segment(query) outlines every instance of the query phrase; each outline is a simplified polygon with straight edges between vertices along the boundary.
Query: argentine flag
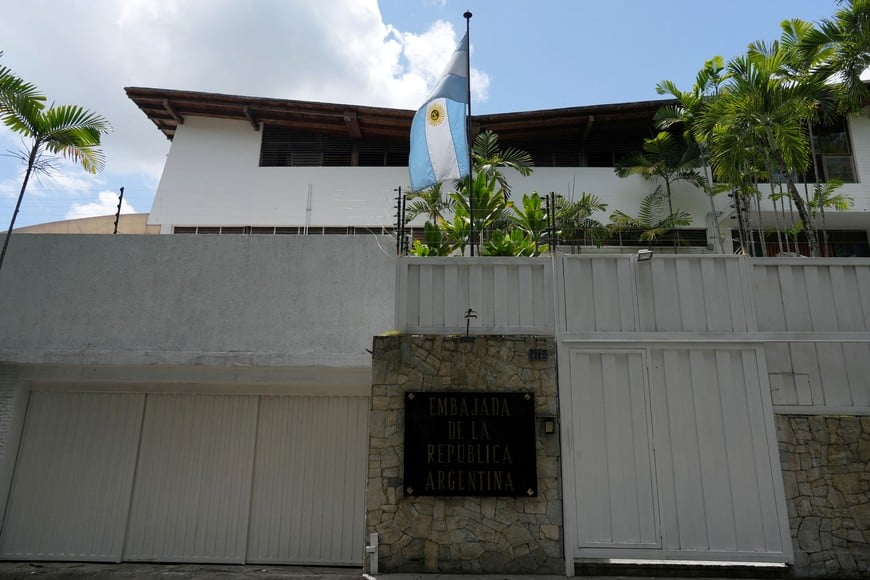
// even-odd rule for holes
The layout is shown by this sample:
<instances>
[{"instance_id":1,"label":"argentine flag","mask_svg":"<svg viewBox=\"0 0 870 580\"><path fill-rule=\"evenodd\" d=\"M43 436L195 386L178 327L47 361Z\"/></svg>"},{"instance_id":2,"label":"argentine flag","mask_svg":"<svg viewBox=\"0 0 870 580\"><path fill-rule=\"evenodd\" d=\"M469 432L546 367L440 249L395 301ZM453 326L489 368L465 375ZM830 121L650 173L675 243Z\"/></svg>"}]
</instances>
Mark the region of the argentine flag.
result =
<instances>
[{"instance_id":1,"label":"argentine flag","mask_svg":"<svg viewBox=\"0 0 870 580\"><path fill-rule=\"evenodd\" d=\"M431 92L423 105L415 114L411 128L409 171L412 191L419 191L449 179L461 179L469 174L469 166L466 121L466 111L469 76L468 71L468 40L466 34L461 41L440 81Z\"/></svg>"}]
</instances>

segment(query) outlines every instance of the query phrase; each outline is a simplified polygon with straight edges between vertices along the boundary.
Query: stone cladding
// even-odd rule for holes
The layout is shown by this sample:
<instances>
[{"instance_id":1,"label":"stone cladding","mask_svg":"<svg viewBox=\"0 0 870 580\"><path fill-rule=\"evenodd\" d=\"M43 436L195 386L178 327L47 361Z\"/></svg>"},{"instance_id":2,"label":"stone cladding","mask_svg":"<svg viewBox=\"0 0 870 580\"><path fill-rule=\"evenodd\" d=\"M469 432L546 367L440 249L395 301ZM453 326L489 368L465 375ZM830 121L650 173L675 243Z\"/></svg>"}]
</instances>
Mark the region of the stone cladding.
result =
<instances>
[{"instance_id":1,"label":"stone cladding","mask_svg":"<svg viewBox=\"0 0 870 580\"><path fill-rule=\"evenodd\" d=\"M776 423L790 525L795 555L794 575L805 577L870 577L870 417L776 415Z\"/></svg>"},{"instance_id":2,"label":"stone cladding","mask_svg":"<svg viewBox=\"0 0 870 580\"><path fill-rule=\"evenodd\" d=\"M398 335L375 337L373 345L373 380L369 426L369 456L366 498L366 534L379 533L379 573L564 574L562 503L558 425L558 398L555 343L552 338L520 336L482 336L472 337ZM534 392L535 397L538 497L407 497L403 496L404 398L405 391ZM530 360L530 349L549 354L545 360ZM546 420L556 421L555 433L544 433ZM367 555L365 569L371 571Z\"/></svg>"}]
</instances>

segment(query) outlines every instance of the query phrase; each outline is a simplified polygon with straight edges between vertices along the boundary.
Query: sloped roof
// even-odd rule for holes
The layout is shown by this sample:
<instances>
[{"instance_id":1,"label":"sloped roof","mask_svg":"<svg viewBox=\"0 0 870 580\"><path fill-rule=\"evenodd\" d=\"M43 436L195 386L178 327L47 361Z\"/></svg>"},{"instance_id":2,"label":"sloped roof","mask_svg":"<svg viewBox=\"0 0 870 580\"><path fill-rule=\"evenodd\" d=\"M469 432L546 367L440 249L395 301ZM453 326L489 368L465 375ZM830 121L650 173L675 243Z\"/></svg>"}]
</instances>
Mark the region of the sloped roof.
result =
<instances>
[{"instance_id":1,"label":"sloped roof","mask_svg":"<svg viewBox=\"0 0 870 580\"><path fill-rule=\"evenodd\" d=\"M188 116L197 116L248 121L256 131L261 123L288 126L309 132L349 136L353 138L403 138L408 136L414 111L354 105L244 96L153 88L126 87L125 92L168 139L172 140L178 125ZM669 100L638 102L472 116L473 133L491 128L506 140L537 139L569 134L587 135L602 124L616 129L620 124L648 124L657 109L675 101Z\"/></svg>"}]
</instances>

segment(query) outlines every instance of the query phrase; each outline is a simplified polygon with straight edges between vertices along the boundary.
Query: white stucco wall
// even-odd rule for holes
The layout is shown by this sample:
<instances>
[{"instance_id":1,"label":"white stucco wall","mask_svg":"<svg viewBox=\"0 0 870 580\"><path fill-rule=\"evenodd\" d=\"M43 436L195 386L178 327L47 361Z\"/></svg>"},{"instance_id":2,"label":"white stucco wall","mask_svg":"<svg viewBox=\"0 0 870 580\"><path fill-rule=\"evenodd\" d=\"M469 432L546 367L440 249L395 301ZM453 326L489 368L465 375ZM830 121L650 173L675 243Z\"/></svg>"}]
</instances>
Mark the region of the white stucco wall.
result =
<instances>
[{"instance_id":1,"label":"white stucco wall","mask_svg":"<svg viewBox=\"0 0 870 580\"><path fill-rule=\"evenodd\" d=\"M260 134L246 122L190 117L178 129L170 150L149 219L150 224L189 225L296 225L343 226L347 225L390 226L395 225L395 189L400 186L407 192L409 181L407 167L259 167ZM534 191L544 194L552 191L569 196L588 192L598 195L609 205L607 214L599 216L604 222L614 208L633 212L641 198L655 188L654 184L645 183L639 178L619 179L610 168L537 168L530 177L512 176L513 198L519 200L523 193ZM691 188L679 184L673 189L676 206L690 211L697 226L703 227L710 201ZM309 188L311 193L311 212L307 213Z\"/></svg>"},{"instance_id":2,"label":"white stucco wall","mask_svg":"<svg viewBox=\"0 0 870 580\"><path fill-rule=\"evenodd\" d=\"M335 226L352 225L393 226L395 221L395 188L407 185L407 168L327 167L259 167L260 134L245 122L189 117L176 133L157 191L149 223L180 225L306 225ZM311 214L307 215L309 187L311 191Z\"/></svg>"},{"instance_id":3,"label":"white stucco wall","mask_svg":"<svg viewBox=\"0 0 870 580\"><path fill-rule=\"evenodd\" d=\"M259 167L260 132L254 131L248 122L188 117L176 133L155 198L149 223L164 225L343 226L351 225L390 226L395 225L395 189L400 186L407 192L409 180L406 167ZM656 186L637 177L620 179L611 168L537 168L530 177L512 176L513 198L518 201L524 192L538 191L543 194L553 191L570 197L586 192L598 195L609 209L597 217L604 222L616 208L635 214L639 201ZM854 208L848 212L827 212L829 227L870 229L870 191L866 179L870 174L870 119L859 117L851 120L851 134L858 178L866 182L846 185L840 190L854 199ZM679 183L673 187L673 206L690 212L695 227L704 227L710 207L708 198L693 188ZM729 214L729 199L723 194L715 198L717 209ZM726 217L722 225L729 228L736 225Z\"/></svg>"},{"instance_id":4,"label":"white stucco wall","mask_svg":"<svg viewBox=\"0 0 870 580\"><path fill-rule=\"evenodd\" d=\"M392 329L394 317L395 277L394 247L391 238L368 236L111 236L15 235L12 239L0 278L0 361L39 363L88 359L99 364L188 364L215 365L368 367L372 334Z\"/></svg>"}]
</instances>

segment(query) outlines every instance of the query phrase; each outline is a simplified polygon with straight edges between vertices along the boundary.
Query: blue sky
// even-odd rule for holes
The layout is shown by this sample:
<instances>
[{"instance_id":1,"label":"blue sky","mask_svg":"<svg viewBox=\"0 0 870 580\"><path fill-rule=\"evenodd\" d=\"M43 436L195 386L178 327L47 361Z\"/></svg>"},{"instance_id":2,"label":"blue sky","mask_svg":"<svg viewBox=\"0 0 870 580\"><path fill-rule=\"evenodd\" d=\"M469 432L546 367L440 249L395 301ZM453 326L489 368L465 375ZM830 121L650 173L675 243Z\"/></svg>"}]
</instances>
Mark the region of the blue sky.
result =
<instances>
[{"instance_id":1,"label":"blue sky","mask_svg":"<svg viewBox=\"0 0 870 580\"><path fill-rule=\"evenodd\" d=\"M567 0L535 2L512 0L160 0L31 0L6 6L0 28L1 63L41 88L54 103L76 103L106 116L115 129L105 140L106 171L95 177L69 166L29 186L16 226L115 212L118 188L125 186L126 211L149 212L169 143L122 92L127 85L416 109L439 74L465 28L464 10L472 10L471 35L474 87L473 114L481 114L656 99L655 84L666 78L687 89L705 60L717 54L727 58L740 54L751 40L778 38L780 21L793 17L816 22L835 13L835 0L609 0L602 2ZM20 184L21 165L5 155L0 158L0 231L9 223ZM18 148L21 143L7 131L0 128L0 154Z\"/></svg>"}]
</instances>

